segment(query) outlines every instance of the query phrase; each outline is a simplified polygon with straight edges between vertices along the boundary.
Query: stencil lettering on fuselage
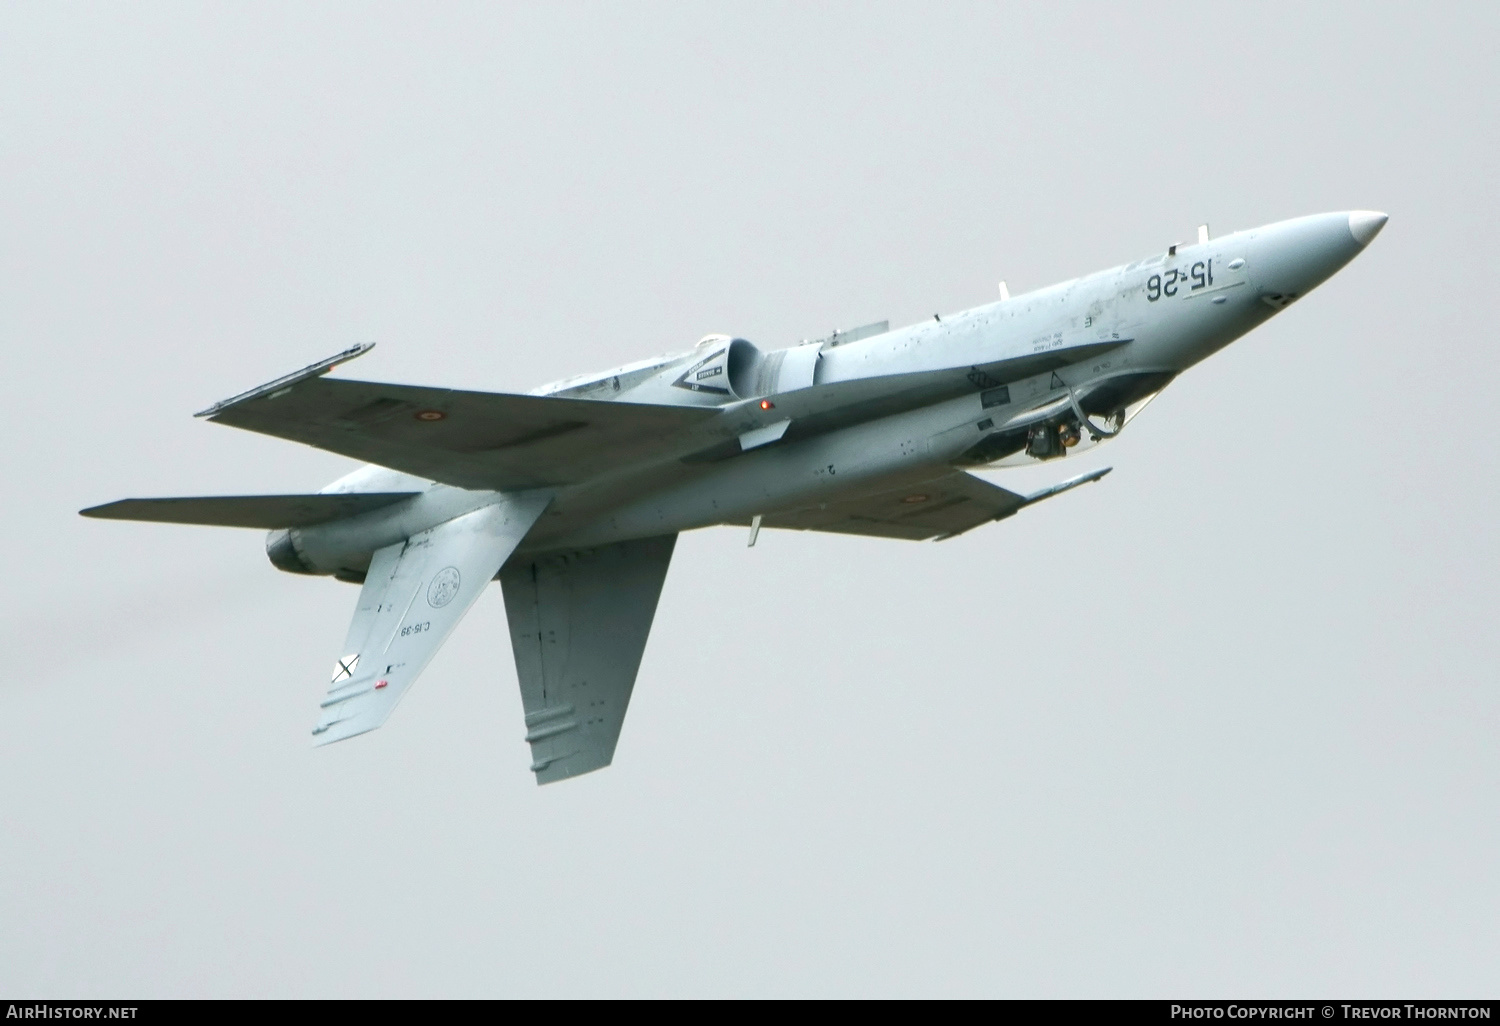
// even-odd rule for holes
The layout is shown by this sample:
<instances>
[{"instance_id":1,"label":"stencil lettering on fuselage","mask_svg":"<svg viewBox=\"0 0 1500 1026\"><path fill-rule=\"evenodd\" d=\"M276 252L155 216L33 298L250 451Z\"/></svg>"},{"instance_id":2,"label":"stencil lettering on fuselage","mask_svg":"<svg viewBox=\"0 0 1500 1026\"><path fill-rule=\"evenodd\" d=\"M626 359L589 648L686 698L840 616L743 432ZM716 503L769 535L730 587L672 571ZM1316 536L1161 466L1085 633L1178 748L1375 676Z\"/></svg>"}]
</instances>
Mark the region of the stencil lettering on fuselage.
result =
<instances>
[{"instance_id":1,"label":"stencil lettering on fuselage","mask_svg":"<svg viewBox=\"0 0 1500 1026\"><path fill-rule=\"evenodd\" d=\"M730 391L724 381L728 352L727 348L714 353L692 365L673 382L673 386L692 391L729 395Z\"/></svg>"}]
</instances>

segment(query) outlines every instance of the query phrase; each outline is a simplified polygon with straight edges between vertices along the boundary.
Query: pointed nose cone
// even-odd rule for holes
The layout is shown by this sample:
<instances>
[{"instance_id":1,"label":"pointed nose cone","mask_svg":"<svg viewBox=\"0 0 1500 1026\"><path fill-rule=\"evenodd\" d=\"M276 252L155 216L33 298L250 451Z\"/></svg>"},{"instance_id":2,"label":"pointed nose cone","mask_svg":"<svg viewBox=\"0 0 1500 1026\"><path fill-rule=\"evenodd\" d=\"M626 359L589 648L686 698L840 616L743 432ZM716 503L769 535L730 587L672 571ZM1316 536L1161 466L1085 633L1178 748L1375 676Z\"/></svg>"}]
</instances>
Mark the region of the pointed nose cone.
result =
<instances>
[{"instance_id":1,"label":"pointed nose cone","mask_svg":"<svg viewBox=\"0 0 1500 1026\"><path fill-rule=\"evenodd\" d=\"M1255 268L1254 279L1265 301L1277 310L1305 295L1363 252L1368 242L1381 230L1387 219L1384 213L1365 211L1341 211L1304 217L1265 226L1254 231L1250 264Z\"/></svg>"},{"instance_id":2,"label":"pointed nose cone","mask_svg":"<svg viewBox=\"0 0 1500 1026\"><path fill-rule=\"evenodd\" d=\"M1348 224L1350 233L1359 246L1365 247L1381 230L1389 218L1385 213L1373 211L1351 211L1348 216Z\"/></svg>"}]
</instances>

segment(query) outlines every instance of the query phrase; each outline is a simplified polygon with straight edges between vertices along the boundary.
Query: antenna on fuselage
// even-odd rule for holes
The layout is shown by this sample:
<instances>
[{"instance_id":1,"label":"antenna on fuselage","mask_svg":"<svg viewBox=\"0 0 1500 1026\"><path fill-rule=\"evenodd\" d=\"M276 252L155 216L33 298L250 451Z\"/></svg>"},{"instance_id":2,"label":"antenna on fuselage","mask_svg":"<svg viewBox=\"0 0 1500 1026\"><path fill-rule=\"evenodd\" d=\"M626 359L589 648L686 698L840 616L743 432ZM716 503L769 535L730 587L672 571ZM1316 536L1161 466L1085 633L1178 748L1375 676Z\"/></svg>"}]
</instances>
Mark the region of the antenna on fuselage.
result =
<instances>
[{"instance_id":1,"label":"antenna on fuselage","mask_svg":"<svg viewBox=\"0 0 1500 1026\"><path fill-rule=\"evenodd\" d=\"M998 284L1000 297L1002 301L1007 301L1010 299L1010 295L1006 280L1001 280Z\"/></svg>"}]
</instances>

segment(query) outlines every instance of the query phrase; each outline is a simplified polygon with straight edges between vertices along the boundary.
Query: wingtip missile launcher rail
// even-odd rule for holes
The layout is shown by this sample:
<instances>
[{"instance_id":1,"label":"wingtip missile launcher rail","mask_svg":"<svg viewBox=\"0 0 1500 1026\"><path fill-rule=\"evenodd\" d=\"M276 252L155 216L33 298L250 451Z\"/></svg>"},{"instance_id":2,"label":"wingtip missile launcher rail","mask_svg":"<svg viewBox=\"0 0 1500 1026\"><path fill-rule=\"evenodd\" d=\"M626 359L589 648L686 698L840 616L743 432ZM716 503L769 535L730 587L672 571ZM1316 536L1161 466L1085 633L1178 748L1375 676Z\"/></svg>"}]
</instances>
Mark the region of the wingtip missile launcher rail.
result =
<instances>
[{"instance_id":1,"label":"wingtip missile launcher rail","mask_svg":"<svg viewBox=\"0 0 1500 1026\"><path fill-rule=\"evenodd\" d=\"M340 365L364 355L373 349L377 343L369 342L355 345L341 352L271 381L216 403L193 415L199 418L211 418L236 405L261 397L278 398L298 382L326 374Z\"/></svg>"}]
</instances>

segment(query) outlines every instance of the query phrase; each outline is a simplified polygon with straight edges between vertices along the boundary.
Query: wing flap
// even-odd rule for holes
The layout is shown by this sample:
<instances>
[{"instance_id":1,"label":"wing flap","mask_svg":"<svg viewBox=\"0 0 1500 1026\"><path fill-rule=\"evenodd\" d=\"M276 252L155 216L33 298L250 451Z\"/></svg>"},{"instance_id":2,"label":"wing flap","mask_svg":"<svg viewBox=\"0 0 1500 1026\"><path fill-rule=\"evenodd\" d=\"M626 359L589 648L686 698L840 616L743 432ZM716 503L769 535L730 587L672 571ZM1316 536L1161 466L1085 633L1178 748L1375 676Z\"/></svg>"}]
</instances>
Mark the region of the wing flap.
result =
<instances>
[{"instance_id":1,"label":"wing flap","mask_svg":"<svg viewBox=\"0 0 1500 1026\"><path fill-rule=\"evenodd\" d=\"M343 354L219 404L199 414L216 422L303 443L356 459L464 488L520 491L578 482L628 461L637 461L671 449L673 437L718 415L717 409L458 390L327 378L322 376L333 363L350 357Z\"/></svg>"},{"instance_id":2,"label":"wing flap","mask_svg":"<svg viewBox=\"0 0 1500 1026\"><path fill-rule=\"evenodd\" d=\"M500 573L532 760L538 784L546 784L601 768L611 763L676 539L676 534L514 561Z\"/></svg>"},{"instance_id":3,"label":"wing flap","mask_svg":"<svg viewBox=\"0 0 1500 1026\"><path fill-rule=\"evenodd\" d=\"M389 506L419 494L415 492L149 498L124 499L79 511L80 515L92 518L266 529L303 527L352 516Z\"/></svg>"}]
</instances>

